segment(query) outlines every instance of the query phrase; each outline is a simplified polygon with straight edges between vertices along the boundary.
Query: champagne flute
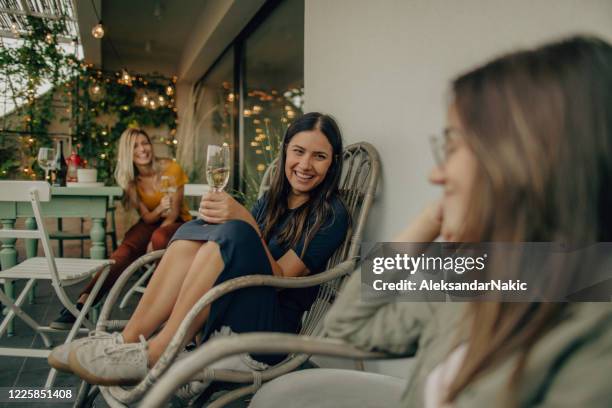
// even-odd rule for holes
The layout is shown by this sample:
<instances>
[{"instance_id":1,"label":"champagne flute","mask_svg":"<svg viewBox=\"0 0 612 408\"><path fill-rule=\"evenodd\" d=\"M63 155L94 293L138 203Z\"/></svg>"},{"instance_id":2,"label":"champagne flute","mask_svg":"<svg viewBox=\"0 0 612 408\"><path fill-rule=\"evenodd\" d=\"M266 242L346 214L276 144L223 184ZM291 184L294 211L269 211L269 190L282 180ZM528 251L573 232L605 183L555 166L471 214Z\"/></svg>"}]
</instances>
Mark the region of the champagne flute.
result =
<instances>
[{"instance_id":1,"label":"champagne flute","mask_svg":"<svg viewBox=\"0 0 612 408\"><path fill-rule=\"evenodd\" d=\"M207 181L213 192L219 192L223 191L227 184L230 176L230 148L226 143L221 146L217 145L209 145L207 151L207 168L206 166Z\"/></svg>"},{"instance_id":2,"label":"champagne flute","mask_svg":"<svg viewBox=\"0 0 612 408\"><path fill-rule=\"evenodd\" d=\"M45 170L45 181L49 181L49 171L54 168L56 157L56 153L54 148L40 147L37 158L39 166Z\"/></svg>"},{"instance_id":3,"label":"champagne flute","mask_svg":"<svg viewBox=\"0 0 612 408\"><path fill-rule=\"evenodd\" d=\"M160 178L160 192L172 198L172 196L177 190L176 180L174 176L166 175L162 175ZM166 210L163 214L167 214L170 210Z\"/></svg>"}]
</instances>

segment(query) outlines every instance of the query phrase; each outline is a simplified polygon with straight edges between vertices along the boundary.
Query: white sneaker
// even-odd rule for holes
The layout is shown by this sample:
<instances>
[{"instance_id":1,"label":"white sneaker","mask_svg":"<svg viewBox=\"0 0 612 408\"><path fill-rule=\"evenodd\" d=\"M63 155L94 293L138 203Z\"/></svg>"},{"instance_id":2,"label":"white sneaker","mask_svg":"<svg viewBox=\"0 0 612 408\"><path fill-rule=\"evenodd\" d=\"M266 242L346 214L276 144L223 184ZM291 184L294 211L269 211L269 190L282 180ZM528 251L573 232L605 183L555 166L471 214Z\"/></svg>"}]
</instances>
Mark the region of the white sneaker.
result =
<instances>
[{"instance_id":1,"label":"white sneaker","mask_svg":"<svg viewBox=\"0 0 612 408\"><path fill-rule=\"evenodd\" d=\"M142 335L139 343L119 344L109 344L103 341L90 342L71 351L69 355L69 364L73 372L89 383L108 386L119 385L134 385L141 381L146 375L148 371L148 362L147 343Z\"/></svg>"},{"instance_id":2,"label":"white sneaker","mask_svg":"<svg viewBox=\"0 0 612 408\"><path fill-rule=\"evenodd\" d=\"M72 373L68 360L70 352L74 349L93 341L97 342L99 341L109 345L116 344L123 344L123 338L120 332L109 333L101 331L92 331L85 337L74 340L72 342L59 345L52 350L48 357L48 364L52 367L60 371L65 372Z\"/></svg>"}]
</instances>

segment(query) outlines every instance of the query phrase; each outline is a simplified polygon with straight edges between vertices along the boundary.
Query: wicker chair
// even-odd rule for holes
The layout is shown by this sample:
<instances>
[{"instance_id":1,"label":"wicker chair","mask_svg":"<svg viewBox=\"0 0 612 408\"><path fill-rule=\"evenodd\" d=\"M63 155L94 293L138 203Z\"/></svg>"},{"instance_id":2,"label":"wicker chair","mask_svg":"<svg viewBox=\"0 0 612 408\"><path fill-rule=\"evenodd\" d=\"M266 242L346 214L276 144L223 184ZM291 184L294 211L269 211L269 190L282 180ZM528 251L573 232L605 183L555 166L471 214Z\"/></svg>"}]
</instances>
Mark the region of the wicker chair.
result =
<instances>
[{"instance_id":1,"label":"wicker chair","mask_svg":"<svg viewBox=\"0 0 612 408\"><path fill-rule=\"evenodd\" d=\"M344 279L354 268L358 259L360 246L367 217L372 205L380 171L380 163L378 154L373 146L367 143L357 143L346 147L344 153L344 166L340 186L340 192L352 217L352 228L345 241L328 262L328 270L315 275L297 278L282 278L266 275L251 275L230 280L214 287L201 298L186 316L173 339L155 366L151 368L145 379L133 388L127 389L120 387L100 387L100 391L110 406L125 406L142 399L152 386L169 368L178 354L186 332L191 322L206 306L225 294L241 288L253 286L271 286L279 288L302 288L320 285L318 295L311 308L304 316L300 335L315 336L319 335L322 318L328 310ZM224 370L202 371L191 380L218 381L248 384L227 394L213 406L219 406L255 392L263 381L268 381L296 369L306 362L310 356L306 353L290 355L282 362L264 371L236 371ZM127 268L113 287L103 307L97 326L98 330L115 330L125 326L125 321L109 320L109 314L123 287L131 275L142 266L160 258L164 251L160 250L148 254L140 258ZM77 398L77 405L90 402L96 392L83 383ZM260 196L266 191L273 176L274 166L270 166L264 175L260 189ZM202 348L208 349L210 344L219 340L215 339L206 343ZM365 358L371 354L361 352L359 356ZM233 337L220 340L234 341Z\"/></svg>"}]
</instances>

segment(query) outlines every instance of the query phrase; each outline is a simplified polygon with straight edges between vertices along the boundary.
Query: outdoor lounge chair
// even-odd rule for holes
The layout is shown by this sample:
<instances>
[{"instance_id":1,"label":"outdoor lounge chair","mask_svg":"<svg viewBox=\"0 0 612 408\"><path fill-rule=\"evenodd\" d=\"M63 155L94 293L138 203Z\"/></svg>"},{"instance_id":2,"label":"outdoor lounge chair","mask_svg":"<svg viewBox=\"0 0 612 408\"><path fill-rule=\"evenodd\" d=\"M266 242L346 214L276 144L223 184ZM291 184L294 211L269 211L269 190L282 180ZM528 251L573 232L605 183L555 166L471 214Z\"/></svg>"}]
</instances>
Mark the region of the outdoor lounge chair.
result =
<instances>
[{"instance_id":1,"label":"outdoor lounge chair","mask_svg":"<svg viewBox=\"0 0 612 408\"><path fill-rule=\"evenodd\" d=\"M18 297L13 299L0 289L0 301L8 308L8 313L0 324L0 338L6 331L9 324L16 315L41 336L45 346L49 347L53 344L46 333L59 331L46 326L42 326L20 308L37 280L50 280L61 303L77 318L65 341L72 342L78 331L87 332L94 328L94 324L85 318L93 300L107 276L112 260L101 260L70 258L55 258L49 240L41 212L40 202L47 202L51 200L50 186L46 181L0 181L0 205L23 205L30 201L36 224L36 229L8 229L6 225L0 232L0 236L5 244L12 246L17 238L40 240L45 257L31 257L16 265L2 265L6 268L0 272L0 278L6 287L12 288L14 280L28 280ZM64 288L91 278L94 274L102 270L101 274L89 297L80 312L69 299ZM50 349L2 348L0 352L1 356L17 356L47 358ZM45 387L51 387L57 374L52 368L46 381ZM83 324L87 328L80 328ZM4 247L3 251L10 249Z\"/></svg>"},{"instance_id":2,"label":"outdoor lounge chair","mask_svg":"<svg viewBox=\"0 0 612 408\"><path fill-rule=\"evenodd\" d=\"M299 355L316 355L360 360L394 358L398 356L361 350L341 340L302 335L271 333L243 333L229 338L215 338L206 343L206 347L202 347L190 354L189 358L176 362L155 384L138 406L145 408L164 407L173 394L184 384L202 375L208 367L223 359L234 355L246 353L291 353ZM262 389L266 395L256 395L253 401L257 408L264 406L280 406L270 404L279 400L279 394L290 395L298 406L310 406L303 401L324 401L324 407L367 407L392 406L400 400L407 381L399 378L378 374L359 371L324 369L311 369L298 373L283 373L269 379L278 379ZM336 384L338 389L330 393L346 398L350 403L320 399L325 395L299 395L285 392L281 384L295 392L300 387L313 391L312 383L302 383L311 380L326 381L327 385ZM268 380L266 372L262 372L254 385L236 397L256 393L262 382ZM213 408L221 407L236 398L228 393L206 406ZM342 391L351 390L356 386L363 388L353 395L342 395ZM375 387L355 405L356 398L369 387ZM283 381L282 374L288 374L289 380ZM321 404L309 405L317 408Z\"/></svg>"},{"instance_id":3,"label":"outdoor lounge chair","mask_svg":"<svg viewBox=\"0 0 612 408\"><path fill-rule=\"evenodd\" d=\"M361 241L366 220L372 204L380 172L380 163L376 150L369 143L356 143L345 148L343 173L340 183L340 191L352 218L352 227L343 243L328 262L328 270L315 275L297 278L283 278L266 275L252 275L229 280L213 288L197 302L185 318L168 347L155 366L151 368L145 379L133 388L127 389L120 387L100 387L103 397L110 406L124 406L140 400L157 380L167 371L180 351L188 327L195 317L208 305L225 294L244 287L265 285L281 288L300 288L321 285L316 299L311 308L304 316L301 335L314 336L319 334L320 322L332 303L344 279L354 268L358 259ZM228 393L213 406L219 406L256 391L263 381L268 381L298 368L310 358L308 354L290 354L284 361L263 371L210 370L198 373L192 380L230 382L247 385ZM142 266L162 257L164 250L159 250L143 256L127 268L113 287L102 309L97 326L98 330L111 330L123 327L126 322L109 320L110 312L129 276ZM91 390L83 382L77 398L77 404L89 404L95 396L95 390ZM260 194L266 191L273 175L273 165L266 172L260 188ZM211 344L227 341L233 344L239 336L212 340L201 347L207 350Z\"/></svg>"}]
</instances>

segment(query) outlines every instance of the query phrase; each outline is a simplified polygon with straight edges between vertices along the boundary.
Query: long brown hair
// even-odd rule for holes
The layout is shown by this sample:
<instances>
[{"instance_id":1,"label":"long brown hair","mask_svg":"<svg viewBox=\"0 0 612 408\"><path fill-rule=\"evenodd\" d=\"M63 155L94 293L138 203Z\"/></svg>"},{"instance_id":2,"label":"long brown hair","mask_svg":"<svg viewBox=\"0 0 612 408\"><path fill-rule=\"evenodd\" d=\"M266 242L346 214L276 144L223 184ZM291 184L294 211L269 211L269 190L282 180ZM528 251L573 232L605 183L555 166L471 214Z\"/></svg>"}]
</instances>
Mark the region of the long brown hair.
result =
<instances>
[{"instance_id":1,"label":"long brown hair","mask_svg":"<svg viewBox=\"0 0 612 408\"><path fill-rule=\"evenodd\" d=\"M263 219L260 223L263 227L263 239L269 239L279 221L288 209L288 198L291 187L285 175L285 168L287 148L292 138L297 134L304 131L320 130L325 136L332 147L332 162L323 181L309 193L308 203L296 209L292 216L279 233L279 243L291 246L296 245L304 234L304 253L310 241L331 212L331 202L334 197L338 197L338 187L342 170L342 153L343 149L341 133L336 122L331 116L316 112L310 112L293 121L285 133L282 144L282 148L266 202ZM308 222L312 214L314 221L310 226Z\"/></svg>"},{"instance_id":2,"label":"long brown hair","mask_svg":"<svg viewBox=\"0 0 612 408\"><path fill-rule=\"evenodd\" d=\"M568 39L531 50L506 55L459 77L452 84L454 106L465 131L466 141L478 159L480 169L473 201L469 207L466 223L475 241L488 242L500 241L513 242L558 241L586 244L601 241L610 241L612 237L612 84L612 47L601 39L580 36ZM489 368L515 353L519 357L509 385L512 389L520 385L521 372L527 361L529 350L562 316L567 303L517 303L481 302L470 305L468 329L468 351L458 374L449 388L447 400L452 401L471 383L477 379ZM577 265L572 271L573 277L583 273Z\"/></svg>"}]
</instances>

